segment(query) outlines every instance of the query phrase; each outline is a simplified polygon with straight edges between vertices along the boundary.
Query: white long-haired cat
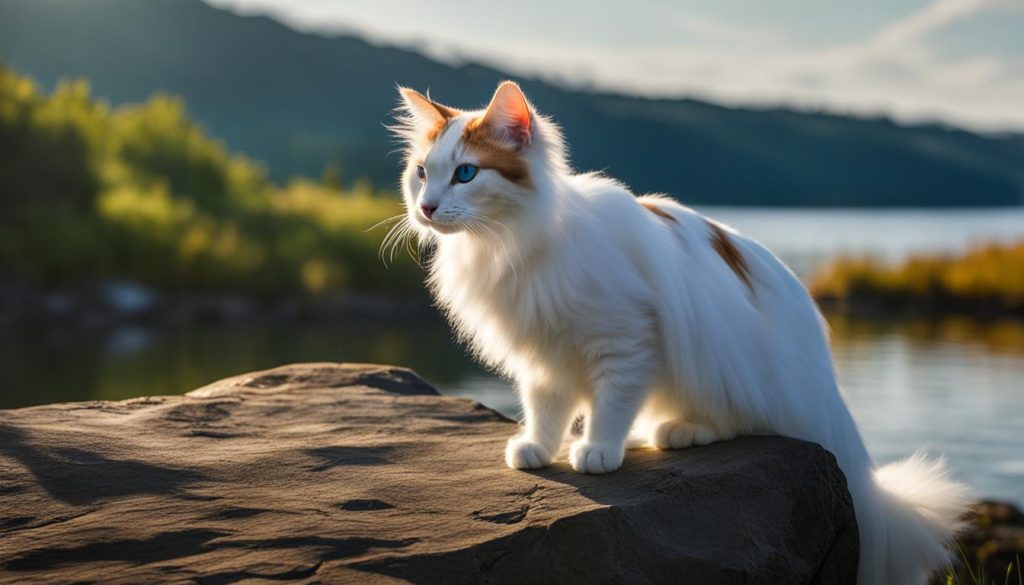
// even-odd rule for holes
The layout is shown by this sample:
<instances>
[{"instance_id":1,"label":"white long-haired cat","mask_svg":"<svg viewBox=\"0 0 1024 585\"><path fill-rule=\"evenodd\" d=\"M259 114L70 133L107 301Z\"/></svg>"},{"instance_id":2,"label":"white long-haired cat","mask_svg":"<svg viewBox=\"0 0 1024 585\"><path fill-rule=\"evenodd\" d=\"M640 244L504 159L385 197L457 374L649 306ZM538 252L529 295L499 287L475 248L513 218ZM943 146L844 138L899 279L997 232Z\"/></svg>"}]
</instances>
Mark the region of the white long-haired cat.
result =
<instances>
[{"instance_id":1,"label":"white long-haired cat","mask_svg":"<svg viewBox=\"0 0 1024 585\"><path fill-rule=\"evenodd\" d=\"M804 287L779 259L758 243L665 197L635 196L622 184L598 174L573 174L558 127L535 111L515 83L501 83L486 110L463 111L438 104L413 90L401 89L403 111L396 130L406 143L407 167L401 180L410 228L436 249L429 266L431 288L459 334L470 343L481 359L517 380L525 418L523 431L508 441L505 461L513 468L540 468L552 462L576 414L585 413L585 430L569 451L571 467L582 473L609 473L621 467L628 436L646 428L649 442L661 449L678 449L747 434L777 434L820 443L837 457L853 497L861 537L859 583L863 585L922 583L929 571L947 562L945 547L965 507L966 488L950 480L941 462L917 456L875 469L837 385L822 318Z\"/></svg>"}]
</instances>

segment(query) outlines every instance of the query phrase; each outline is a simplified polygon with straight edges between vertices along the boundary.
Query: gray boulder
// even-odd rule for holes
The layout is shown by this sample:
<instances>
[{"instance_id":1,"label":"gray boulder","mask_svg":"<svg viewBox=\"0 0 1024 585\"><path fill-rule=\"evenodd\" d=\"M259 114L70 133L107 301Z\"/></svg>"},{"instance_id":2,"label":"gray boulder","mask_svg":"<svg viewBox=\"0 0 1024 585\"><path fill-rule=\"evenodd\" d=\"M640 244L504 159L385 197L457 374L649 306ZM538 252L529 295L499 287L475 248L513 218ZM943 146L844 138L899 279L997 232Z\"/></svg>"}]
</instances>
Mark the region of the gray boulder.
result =
<instances>
[{"instance_id":1,"label":"gray boulder","mask_svg":"<svg viewBox=\"0 0 1024 585\"><path fill-rule=\"evenodd\" d=\"M503 442L517 430L514 422L471 400L442 396L408 369L368 365L302 364L238 376L180 396L142 398L120 402L67 403L0 412L0 582L208 583L257 582L392 583L533 583L854 584L856 579L857 530L844 478L831 455L814 444L774 437L747 438L677 452L631 451L622 470L608 476L579 476L563 462L538 472L511 471L503 465Z\"/></svg>"}]
</instances>

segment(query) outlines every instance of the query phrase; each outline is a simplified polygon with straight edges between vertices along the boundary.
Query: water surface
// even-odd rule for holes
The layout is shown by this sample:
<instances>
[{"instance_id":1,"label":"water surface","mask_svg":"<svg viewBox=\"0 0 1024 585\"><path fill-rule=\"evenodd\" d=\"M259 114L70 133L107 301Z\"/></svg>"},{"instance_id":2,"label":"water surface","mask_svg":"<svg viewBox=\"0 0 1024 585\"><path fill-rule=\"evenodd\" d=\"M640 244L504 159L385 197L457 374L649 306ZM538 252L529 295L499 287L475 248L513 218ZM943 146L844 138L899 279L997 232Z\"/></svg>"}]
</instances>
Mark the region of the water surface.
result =
<instances>
[{"instance_id":1,"label":"water surface","mask_svg":"<svg viewBox=\"0 0 1024 585\"><path fill-rule=\"evenodd\" d=\"M6 374L0 392L0 409L62 401L104 399L179 393L231 375L293 362L354 361L402 364L413 368L444 392L472 397L514 417L519 411L511 385L479 368L452 340L446 325L428 308L416 316L360 315L334 322L266 322L183 326L167 328L133 326L106 332L73 335L56 328L29 334L0 331L0 370ZM956 475L969 483L978 495L1024 502L1024 321L979 323L962 317L931 320L871 320L830 317L839 379L875 459L884 463L922 449L946 455ZM778 252L803 275L838 253L870 254L895 261L912 251L953 251L978 240L1024 238L1024 210L888 211L815 211L728 209L704 210L750 234Z\"/></svg>"}]
</instances>

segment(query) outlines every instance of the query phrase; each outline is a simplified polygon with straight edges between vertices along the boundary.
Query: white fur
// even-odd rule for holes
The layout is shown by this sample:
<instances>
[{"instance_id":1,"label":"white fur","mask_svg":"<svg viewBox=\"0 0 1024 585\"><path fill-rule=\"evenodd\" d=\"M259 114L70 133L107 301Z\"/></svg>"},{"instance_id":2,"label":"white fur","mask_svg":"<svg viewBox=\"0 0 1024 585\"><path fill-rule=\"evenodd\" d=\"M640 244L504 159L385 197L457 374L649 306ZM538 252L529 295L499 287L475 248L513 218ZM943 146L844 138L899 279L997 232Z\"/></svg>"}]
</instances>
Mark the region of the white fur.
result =
<instances>
[{"instance_id":1,"label":"white fur","mask_svg":"<svg viewBox=\"0 0 1024 585\"><path fill-rule=\"evenodd\" d=\"M876 470L836 382L823 319L801 282L767 248L723 226L749 266L749 288L712 248L709 220L668 198L642 196L675 219L671 222L643 208L625 186L597 174L571 174L557 127L531 110L530 143L521 150L529 162L533 188L518 186L486 168L471 183L451 185L449 179L458 163L475 162L459 141L463 126L483 111L457 115L433 145L418 139L417 119L408 118L401 130L408 143L409 164L402 182L409 219L422 241L436 248L429 266L430 286L457 331L481 360L516 379L525 415L523 431L507 443L506 464L516 468L539 468L552 462L576 413L586 414L585 432L570 448L569 462L580 473L607 473L621 466L628 435L640 429L660 448L680 448L748 434L777 434L815 442L834 453L849 482L861 534L860 585L922 583L928 572L947 562L944 546L956 528L968 494L963 486L950 480L941 462L917 456ZM418 209L423 197L440 205L429 222ZM426 183L417 180L415 167L422 162L429 171Z\"/></svg>"}]
</instances>

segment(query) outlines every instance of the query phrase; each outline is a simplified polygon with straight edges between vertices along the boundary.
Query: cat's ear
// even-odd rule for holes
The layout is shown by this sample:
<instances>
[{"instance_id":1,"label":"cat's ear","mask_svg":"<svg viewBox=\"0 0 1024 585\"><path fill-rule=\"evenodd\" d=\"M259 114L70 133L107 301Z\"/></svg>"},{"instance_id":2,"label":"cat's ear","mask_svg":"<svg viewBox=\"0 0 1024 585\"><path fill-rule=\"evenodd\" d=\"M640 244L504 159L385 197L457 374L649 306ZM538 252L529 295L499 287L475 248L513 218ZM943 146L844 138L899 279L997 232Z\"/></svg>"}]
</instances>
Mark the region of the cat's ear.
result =
<instances>
[{"instance_id":1,"label":"cat's ear","mask_svg":"<svg viewBox=\"0 0 1024 585\"><path fill-rule=\"evenodd\" d=\"M426 96L410 88L398 87L405 109L417 124L428 126L435 126L457 116L459 111L432 101Z\"/></svg>"},{"instance_id":2,"label":"cat's ear","mask_svg":"<svg viewBox=\"0 0 1024 585\"><path fill-rule=\"evenodd\" d=\"M508 143L518 149L527 146L530 142L533 130L533 117L532 108L518 85L511 81L505 81L499 85L488 107L481 124L489 129L493 136L499 140Z\"/></svg>"}]
</instances>

